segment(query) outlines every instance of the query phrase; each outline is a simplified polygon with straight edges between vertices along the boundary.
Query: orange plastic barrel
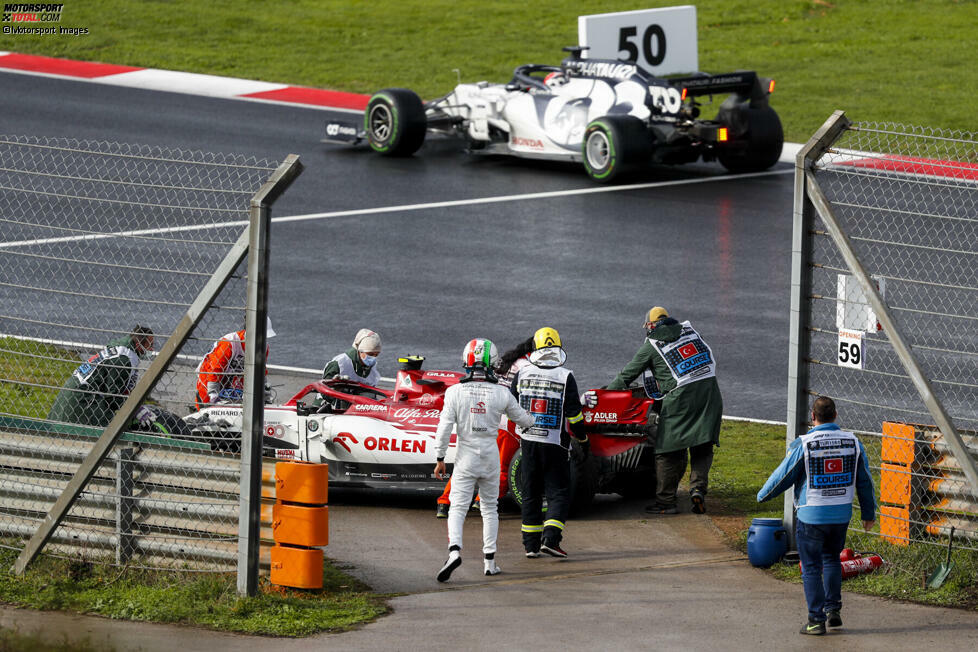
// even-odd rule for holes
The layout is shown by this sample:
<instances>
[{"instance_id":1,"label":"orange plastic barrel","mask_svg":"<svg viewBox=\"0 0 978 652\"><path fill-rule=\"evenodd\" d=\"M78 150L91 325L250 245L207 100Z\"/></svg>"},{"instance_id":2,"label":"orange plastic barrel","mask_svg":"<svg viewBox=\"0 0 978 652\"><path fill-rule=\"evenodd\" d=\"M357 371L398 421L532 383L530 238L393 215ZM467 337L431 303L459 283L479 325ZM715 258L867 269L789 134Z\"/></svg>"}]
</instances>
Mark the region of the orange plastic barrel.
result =
<instances>
[{"instance_id":1,"label":"orange plastic barrel","mask_svg":"<svg viewBox=\"0 0 978 652\"><path fill-rule=\"evenodd\" d=\"M271 548L270 579L271 583L278 585L306 589L318 589L323 587L323 551L319 549L298 548L288 546L276 545Z\"/></svg>"},{"instance_id":2,"label":"orange plastic barrel","mask_svg":"<svg viewBox=\"0 0 978 652\"><path fill-rule=\"evenodd\" d=\"M294 462L276 462L275 469L276 492L275 498L279 501L317 505L325 505L328 501L328 466L322 463Z\"/></svg>"},{"instance_id":3,"label":"orange plastic barrel","mask_svg":"<svg viewBox=\"0 0 978 652\"><path fill-rule=\"evenodd\" d=\"M328 545L328 506L308 506L277 503L273 506L272 523L273 538L276 543L315 547Z\"/></svg>"}]
</instances>

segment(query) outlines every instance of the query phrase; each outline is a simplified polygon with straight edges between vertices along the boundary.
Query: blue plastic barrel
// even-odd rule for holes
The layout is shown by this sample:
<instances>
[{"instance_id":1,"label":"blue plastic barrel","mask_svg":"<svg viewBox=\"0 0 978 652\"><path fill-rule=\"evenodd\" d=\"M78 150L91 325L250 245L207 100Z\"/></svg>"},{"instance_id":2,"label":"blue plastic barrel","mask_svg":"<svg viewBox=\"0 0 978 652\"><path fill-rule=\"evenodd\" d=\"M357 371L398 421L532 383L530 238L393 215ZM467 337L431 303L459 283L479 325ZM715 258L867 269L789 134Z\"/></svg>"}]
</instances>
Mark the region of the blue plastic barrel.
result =
<instances>
[{"instance_id":1,"label":"blue plastic barrel","mask_svg":"<svg viewBox=\"0 0 978 652\"><path fill-rule=\"evenodd\" d=\"M753 566L767 568L781 559L787 551L788 537L781 520L776 518L754 518L749 528L747 541L748 559Z\"/></svg>"}]
</instances>

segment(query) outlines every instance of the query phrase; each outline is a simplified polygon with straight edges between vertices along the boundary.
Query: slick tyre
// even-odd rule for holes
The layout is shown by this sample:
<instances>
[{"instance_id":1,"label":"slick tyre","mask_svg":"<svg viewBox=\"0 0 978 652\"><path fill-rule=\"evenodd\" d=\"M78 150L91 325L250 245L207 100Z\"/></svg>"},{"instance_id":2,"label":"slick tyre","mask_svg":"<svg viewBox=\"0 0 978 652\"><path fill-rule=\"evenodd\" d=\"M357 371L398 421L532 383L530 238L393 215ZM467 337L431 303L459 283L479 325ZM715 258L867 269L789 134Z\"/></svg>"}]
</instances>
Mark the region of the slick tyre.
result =
<instances>
[{"instance_id":1,"label":"slick tyre","mask_svg":"<svg viewBox=\"0 0 978 652\"><path fill-rule=\"evenodd\" d=\"M364 116L364 127L370 147L376 152L386 156L409 156L418 150L424 142L427 126L424 106L420 98L411 90L400 88L390 88L379 91L370 98Z\"/></svg>"},{"instance_id":2,"label":"slick tyre","mask_svg":"<svg viewBox=\"0 0 978 652\"><path fill-rule=\"evenodd\" d=\"M718 150L717 157L720 163L730 172L741 173L763 171L774 165L780 158L784 141L782 125L776 112L769 106L754 108L740 106L734 110L718 116L718 120L729 126L734 134L742 133L738 139L746 139L747 144L746 148L735 150Z\"/></svg>"},{"instance_id":3,"label":"slick tyre","mask_svg":"<svg viewBox=\"0 0 978 652\"><path fill-rule=\"evenodd\" d=\"M609 115L597 119L588 124L583 138L582 149L583 164L588 175L595 181L603 183L611 182L627 171L649 160L651 153L651 143L649 134L643 122L634 116L626 115Z\"/></svg>"}]
</instances>

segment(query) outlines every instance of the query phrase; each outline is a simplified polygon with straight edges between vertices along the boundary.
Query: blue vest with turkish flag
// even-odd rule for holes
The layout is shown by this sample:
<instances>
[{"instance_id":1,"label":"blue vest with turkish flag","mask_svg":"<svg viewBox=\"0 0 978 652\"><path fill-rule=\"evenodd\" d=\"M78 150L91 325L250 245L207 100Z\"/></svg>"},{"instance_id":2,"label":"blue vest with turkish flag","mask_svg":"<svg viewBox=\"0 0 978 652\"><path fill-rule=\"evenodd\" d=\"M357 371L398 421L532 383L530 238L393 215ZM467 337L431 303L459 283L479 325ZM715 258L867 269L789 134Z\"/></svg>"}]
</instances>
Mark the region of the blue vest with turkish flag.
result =
<instances>
[{"instance_id":1,"label":"blue vest with turkish flag","mask_svg":"<svg viewBox=\"0 0 978 652\"><path fill-rule=\"evenodd\" d=\"M703 379L715 377L716 363L710 348L695 330L691 327L690 322L686 321L681 323L682 329L679 337L671 342L664 342L650 338L647 339L666 363L678 387Z\"/></svg>"},{"instance_id":2,"label":"blue vest with turkish flag","mask_svg":"<svg viewBox=\"0 0 978 652\"><path fill-rule=\"evenodd\" d=\"M859 460L859 448L857 440L853 433L839 430L816 431L801 436L806 474L806 506L821 506L851 504L854 497L857 467Z\"/></svg>"}]
</instances>

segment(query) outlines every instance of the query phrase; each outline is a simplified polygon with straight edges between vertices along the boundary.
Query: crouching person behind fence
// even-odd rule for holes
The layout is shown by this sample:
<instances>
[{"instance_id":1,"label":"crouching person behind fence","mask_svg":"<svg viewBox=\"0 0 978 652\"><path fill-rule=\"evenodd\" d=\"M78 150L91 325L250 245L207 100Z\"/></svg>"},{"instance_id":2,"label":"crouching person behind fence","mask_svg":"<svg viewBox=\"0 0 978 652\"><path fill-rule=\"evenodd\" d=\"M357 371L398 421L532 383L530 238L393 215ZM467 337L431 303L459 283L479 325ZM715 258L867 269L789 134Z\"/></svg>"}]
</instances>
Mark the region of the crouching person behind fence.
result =
<instances>
[{"instance_id":1,"label":"crouching person behind fence","mask_svg":"<svg viewBox=\"0 0 978 652\"><path fill-rule=\"evenodd\" d=\"M500 469L500 458L496 440L501 416L505 415L523 428L534 425L535 418L522 408L508 389L499 385L492 370L498 361L495 345L487 339L472 339L462 353L463 366L469 372L467 376L447 389L436 433L437 462L433 473L441 480L447 468L444 461L453 427L457 434L455 460L450 497L451 504L448 519L449 557L437 575L438 582L446 582L461 563L462 535L465 516L477 487L481 498L481 510L483 526L484 575L496 575L501 571L495 561L498 526L497 497Z\"/></svg>"},{"instance_id":2,"label":"crouching person behind fence","mask_svg":"<svg viewBox=\"0 0 978 652\"><path fill-rule=\"evenodd\" d=\"M48 414L48 420L102 427L107 426L122 405L137 382L140 360L146 358L154 348L154 335L151 329L136 324L130 334L112 341L76 369L68 379L56 398ZM148 407L140 406L134 418L142 425L149 425L156 417Z\"/></svg>"},{"instance_id":3,"label":"crouching person behind fence","mask_svg":"<svg viewBox=\"0 0 978 652\"><path fill-rule=\"evenodd\" d=\"M841 430L836 424L836 406L829 397L818 397L813 405L812 416L813 428L790 444L785 458L757 494L758 503L778 496L793 485L796 514L796 542L802 565L802 580L808 607L808 620L800 634L822 635L828 627L841 627L841 584L842 578L840 554L844 547L855 494L859 500L863 526L867 531L873 527L875 520L874 490L864 447L852 433Z\"/></svg>"}]
</instances>

